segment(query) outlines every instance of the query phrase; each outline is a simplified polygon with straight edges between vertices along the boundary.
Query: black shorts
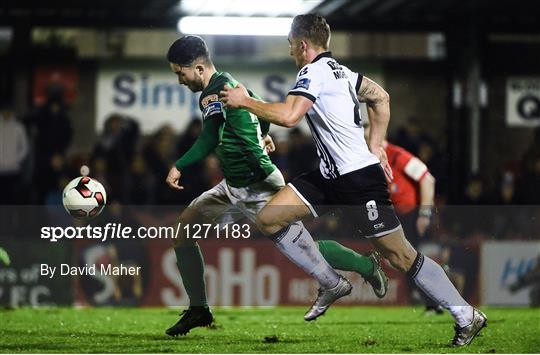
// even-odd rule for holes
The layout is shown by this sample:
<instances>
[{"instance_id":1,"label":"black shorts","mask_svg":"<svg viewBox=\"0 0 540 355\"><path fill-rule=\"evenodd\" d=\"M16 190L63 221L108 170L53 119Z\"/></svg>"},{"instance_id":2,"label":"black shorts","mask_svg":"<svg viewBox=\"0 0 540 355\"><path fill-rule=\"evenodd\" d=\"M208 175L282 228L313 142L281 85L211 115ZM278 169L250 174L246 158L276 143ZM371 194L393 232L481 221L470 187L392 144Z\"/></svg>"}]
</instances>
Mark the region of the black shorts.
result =
<instances>
[{"instance_id":1,"label":"black shorts","mask_svg":"<svg viewBox=\"0 0 540 355\"><path fill-rule=\"evenodd\" d=\"M288 184L309 208L315 217L337 208L341 209L357 230L366 237L380 237L390 233L400 228L400 223L397 217L391 201L384 173L380 164L374 164L358 170L342 175L335 179L325 179L318 169L301 175Z\"/></svg>"}]
</instances>

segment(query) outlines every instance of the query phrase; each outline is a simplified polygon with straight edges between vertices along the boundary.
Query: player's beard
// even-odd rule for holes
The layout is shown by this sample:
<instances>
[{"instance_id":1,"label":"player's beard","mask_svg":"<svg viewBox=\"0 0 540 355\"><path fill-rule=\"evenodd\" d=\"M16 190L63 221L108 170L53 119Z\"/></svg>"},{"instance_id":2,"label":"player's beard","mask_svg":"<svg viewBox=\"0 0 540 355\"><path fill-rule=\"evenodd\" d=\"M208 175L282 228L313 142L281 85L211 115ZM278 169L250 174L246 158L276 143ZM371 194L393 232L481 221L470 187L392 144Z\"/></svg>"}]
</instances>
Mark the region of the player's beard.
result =
<instances>
[{"instance_id":1,"label":"player's beard","mask_svg":"<svg viewBox=\"0 0 540 355\"><path fill-rule=\"evenodd\" d=\"M198 77L186 85L194 93L202 91L204 88L203 78Z\"/></svg>"}]
</instances>

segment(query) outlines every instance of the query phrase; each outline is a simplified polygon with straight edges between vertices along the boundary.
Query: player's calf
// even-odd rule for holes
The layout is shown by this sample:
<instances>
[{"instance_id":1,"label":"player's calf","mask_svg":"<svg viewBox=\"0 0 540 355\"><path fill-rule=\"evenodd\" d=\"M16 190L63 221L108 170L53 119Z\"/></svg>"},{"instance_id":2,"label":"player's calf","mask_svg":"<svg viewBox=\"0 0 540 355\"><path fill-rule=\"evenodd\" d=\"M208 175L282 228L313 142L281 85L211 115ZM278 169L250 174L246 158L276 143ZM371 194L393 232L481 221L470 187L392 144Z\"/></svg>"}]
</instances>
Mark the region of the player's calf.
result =
<instances>
[{"instance_id":1,"label":"player's calf","mask_svg":"<svg viewBox=\"0 0 540 355\"><path fill-rule=\"evenodd\" d=\"M379 238L371 238L370 240L375 247L385 259L387 259L393 267L403 273L406 273L410 270L417 255L417 252L405 238L402 229L398 229L398 230Z\"/></svg>"}]
</instances>

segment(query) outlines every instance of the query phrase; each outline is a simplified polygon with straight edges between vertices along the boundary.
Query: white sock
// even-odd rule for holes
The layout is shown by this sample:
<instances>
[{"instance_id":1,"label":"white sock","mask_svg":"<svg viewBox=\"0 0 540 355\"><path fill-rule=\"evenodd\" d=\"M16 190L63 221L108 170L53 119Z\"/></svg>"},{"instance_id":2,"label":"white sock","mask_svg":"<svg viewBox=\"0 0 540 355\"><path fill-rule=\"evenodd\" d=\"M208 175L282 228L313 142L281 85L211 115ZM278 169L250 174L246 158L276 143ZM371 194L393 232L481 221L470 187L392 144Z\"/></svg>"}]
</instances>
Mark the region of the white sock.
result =
<instances>
[{"instance_id":1,"label":"white sock","mask_svg":"<svg viewBox=\"0 0 540 355\"><path fill-rule=\"evenodd\" d=\"M318 248L310 234L300 221L298 221L279 231L270 237L281 252L285 255L293 262L307 273L317 279L322 288L332 288L336 286L339 281L339 275L328 263L319 252Z\"/></svg>"},{"instance_id":2,"label":"white sock","mask_svg":"<svg viewBox=\"0 0 540 355\"><path fill-rule=\"evenodd\" d=\"M414 280L417 286L421 289L431 298L436 302L448 310L454 318L456 323L461 327L467 326L471 323L473 315L473 309L462 297L448 278L441 266L428 257L418 253L413 265L407 274Z\"/></svg>"},{"instance_id":3,"label":"white sock","mask_svg":"<svg viewBox=\"0 0 540 355\"><path fill-rule=\"evenodd\" d=\"M449 311L456 320L456 323L461 327L468 326L466 325L472 324L471 323L473 319L473 307L469 305L467 306L449 306L448 309Z\"/></svg>"}]
</instances>

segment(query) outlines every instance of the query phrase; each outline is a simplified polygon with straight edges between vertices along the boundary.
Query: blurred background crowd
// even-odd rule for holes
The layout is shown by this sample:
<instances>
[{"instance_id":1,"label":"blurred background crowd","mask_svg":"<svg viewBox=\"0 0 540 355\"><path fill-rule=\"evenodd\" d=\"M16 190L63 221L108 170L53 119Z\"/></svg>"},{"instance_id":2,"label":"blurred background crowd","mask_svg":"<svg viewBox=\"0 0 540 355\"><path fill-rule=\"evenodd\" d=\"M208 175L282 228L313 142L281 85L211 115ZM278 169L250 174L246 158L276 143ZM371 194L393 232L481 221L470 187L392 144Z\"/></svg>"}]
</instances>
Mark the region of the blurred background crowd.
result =
<instances>
[{"instance_id":1,"label":"blurred background crowd","mask_svg":"<svg viewBox=\"0 0 540 355\"><path fill-rule=\"evenodd\" d=\"M91 174L107 188L109 204L136 205L168 205L185 206L195 197L218 183L223 177L217 158L213 155L187 169L182 177L182 182L186 189L179 192L169 188L163 181L174 161L190 148L199 135L202 125L200 117L192 117L185 129L178 134L170 125L164 124L148 135L142 134L136 118L121 114L112 114L106 118L102 133L98 136L90 152L69 153L73 143L73 116L63 97L61 88L51 87L44 103L17 116L8 102L3 103L1 118L3 153L0 160L0 178L3 186L10 186L1 196L4 205L61 205L61 191L72 178L79 175L80 166L89 165ZM479 174L470 175L458 196L449 196L448 160L452 158L430 133L420 128L416 117L411 116L388 137L389 141L404 148L425 162L436 181L436 206L443 210L451 204L450 211L459 210L459 206L492 206L491 210L497 210L496 206L535 205L540 201L540 128L536 129L533 139L523 155L498 166L497 173L487 179ZM310 134L297 127L275 137L276 151L271 154L272 160L283 173L286 180L317 167L319 162ZM477 222L487 234L496 234L498 238L527 238L526 232L512 228L517 220L508 217L506 209L500 209L499 217L490 219L489 227ZM459 228L455 234L463 238L476 232L474 228ZM470 209L464 208L466 217ZM332 228L332 222L324 228Z\"/></svg>"},{"instance_id":2,"label":"blurred background crowd","mask_svg":"<svg viewBox=\"0 0 540 355\"><path fill-rule=\"evenodd\" d=\"M192 117L184 130L178 133L168 124L161 125L151 134L143 135L136 118L118 113L109 115L105 121L103 131L97 138L90 152L71 153L69 148L76 144L73 140L74 130L69 105L63 100L62 93L53 91L42 105L31 107L21 114L16 114L12 105L4 99L0 114L1 120L2 154L0 158L0 178L3 186L11 186L1 196L1 204L26 205L56 204L60 202L60 191L73 177L78 176L81 165L88 164L91 174L105 186L109 194L109 200L130 205L186 205L196 196L218 183L222 178L219 162L213 154L203 161L188 168L182 178L187 191L177 192L172 190L163 182L173 162L189 149L201 132L202 122L198 116ZM441 146L429 132L420 128L417 117L411 116L388 137L389 141L407 150L425 163L436 180L436 201L438 205L534 205L540 203L540 128L535 129L533 138L523 154L501 164L496 169L497 173L487 177L480 174L468 174L466 182L457 196L449 196L448 185L454 183L448 179L448 160L452 159L445 146ZM309 133L299 128L294 128L275 138L276 150L271 155L272 160L282 172L286 181L317 167L319 163L315 148Z\"/></svg>"}]
</instances>

